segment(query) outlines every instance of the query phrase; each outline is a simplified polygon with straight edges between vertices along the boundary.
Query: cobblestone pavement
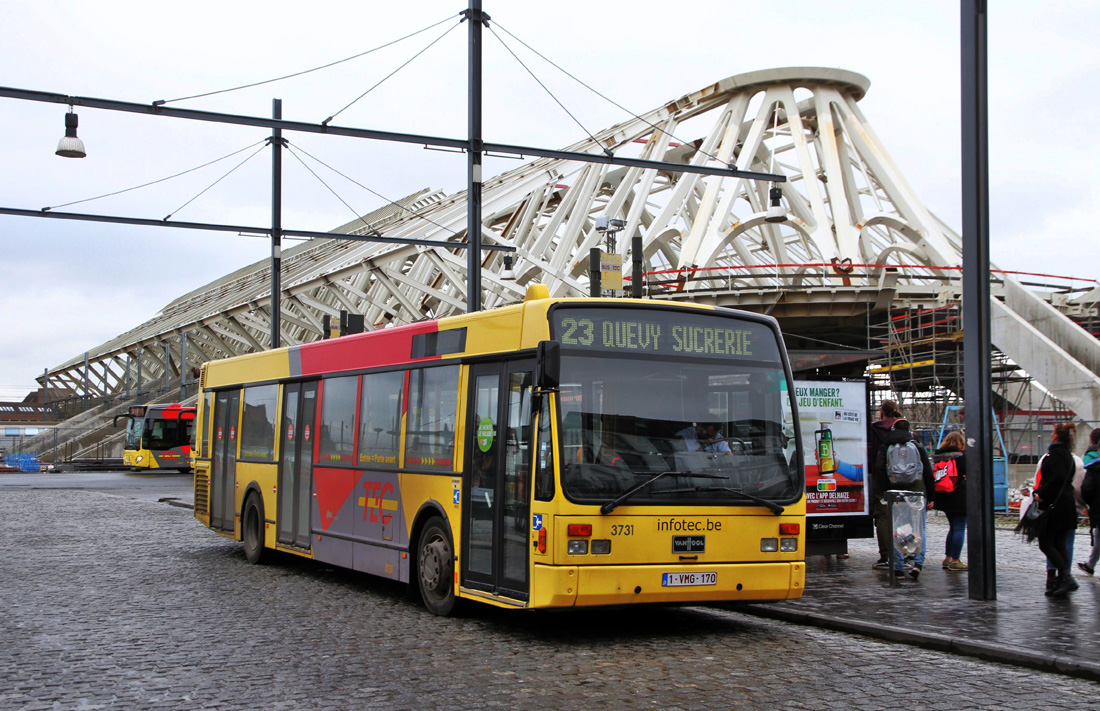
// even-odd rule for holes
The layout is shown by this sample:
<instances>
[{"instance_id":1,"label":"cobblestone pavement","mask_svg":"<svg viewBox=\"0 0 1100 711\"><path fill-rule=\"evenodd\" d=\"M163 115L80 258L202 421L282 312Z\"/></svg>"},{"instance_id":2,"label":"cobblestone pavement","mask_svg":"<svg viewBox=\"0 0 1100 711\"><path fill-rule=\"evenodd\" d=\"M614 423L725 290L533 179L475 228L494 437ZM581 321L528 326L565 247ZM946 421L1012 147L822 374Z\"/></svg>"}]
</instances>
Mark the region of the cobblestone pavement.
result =
<instances>
[{"instance_id":1,"label":"cobblestone pavement","mask_svg":"<svg viewBox=\"0 0 1100 711\"><path fill-rule=\"evenodd\" d=\"M459 618L436 618L405 598L399 585L293 558L258 567L246 565L240 545L204 529L185 508L97 492L65 490L0 491L0 546L0 710L127 709L489 709L878 709L895 706L913 709L1083 709L1093 705L1099 686L1088 681L711 608L648 609L530 614L471 607Z\"/></svg>"}]
</instances>

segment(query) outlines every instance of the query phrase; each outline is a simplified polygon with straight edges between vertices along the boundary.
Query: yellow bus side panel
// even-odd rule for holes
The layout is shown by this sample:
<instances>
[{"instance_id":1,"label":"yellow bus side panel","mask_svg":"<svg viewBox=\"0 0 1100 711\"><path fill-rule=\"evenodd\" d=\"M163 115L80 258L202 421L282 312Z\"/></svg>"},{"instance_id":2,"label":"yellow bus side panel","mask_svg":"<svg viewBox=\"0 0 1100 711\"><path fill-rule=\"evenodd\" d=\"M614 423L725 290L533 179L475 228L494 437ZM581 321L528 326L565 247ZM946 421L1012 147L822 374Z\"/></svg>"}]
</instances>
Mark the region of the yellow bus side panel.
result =
<instances>
[{"instance_id":1,"label":"yellow bus side panel","mask_svg":"<svg viewBox=\"0 0 1100 711\"><path fill-rule=\"evenodd\" d=\"M247 486L254 481L258 486L262 497L265 522L265 547L274 548L276 539L276 527L274 523L277 515L277 500L275 490L277 482L277 465L268 463L236 462L235 512L234 535L237 540L241 540L241 522L240 518Z\"/></svg>"},{"instance_id":2,"label":"yellow bus side panel","mask_svg":"<svg viewBox=\"0 0 1100 711\"><path fill-rule=\"evenodd\" d=\"M286 348L251 354L225 360L211 362L207 364L207 374L206 387L210 388L287 378L290 374L290 361Z\"/></svg>"}]
</instances>

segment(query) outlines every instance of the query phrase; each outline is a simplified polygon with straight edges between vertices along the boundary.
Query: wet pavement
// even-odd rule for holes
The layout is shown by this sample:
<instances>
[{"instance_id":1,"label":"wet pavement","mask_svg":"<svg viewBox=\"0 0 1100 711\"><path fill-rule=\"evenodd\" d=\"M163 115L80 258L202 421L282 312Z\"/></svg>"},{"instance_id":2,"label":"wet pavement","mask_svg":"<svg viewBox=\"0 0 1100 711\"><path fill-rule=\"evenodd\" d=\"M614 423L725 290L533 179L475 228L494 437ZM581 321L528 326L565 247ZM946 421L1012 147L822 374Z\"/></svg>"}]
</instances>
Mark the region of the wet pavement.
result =
<instances>
[{"instance_id":1,"label":"wet pavement","mask_svg":"<svg viewBox=\"0 0 1100 711\"><path fill-rule=\"evenodd\" d=\"M1088 529L1078 529L1074 554L1074 576L1081 588L1061 600L1045 596L1045 560L1036 544L1027 544L1009 528L996 529L996 601L971 600L968 593L968 573L941 569L943 544L948 528L945 516L929 515L927 561L918 581L907 576L896 589L890 587L889 572L871 569L878 557L875 539L850 540L848 560L829 556L812 556L807 559L807 585L803 599L751 607L752 614L882 639L1100 681L1100 580L1086 574L1075 566L1086 558L1091 546Z\"/></svg>"}]
</instances>

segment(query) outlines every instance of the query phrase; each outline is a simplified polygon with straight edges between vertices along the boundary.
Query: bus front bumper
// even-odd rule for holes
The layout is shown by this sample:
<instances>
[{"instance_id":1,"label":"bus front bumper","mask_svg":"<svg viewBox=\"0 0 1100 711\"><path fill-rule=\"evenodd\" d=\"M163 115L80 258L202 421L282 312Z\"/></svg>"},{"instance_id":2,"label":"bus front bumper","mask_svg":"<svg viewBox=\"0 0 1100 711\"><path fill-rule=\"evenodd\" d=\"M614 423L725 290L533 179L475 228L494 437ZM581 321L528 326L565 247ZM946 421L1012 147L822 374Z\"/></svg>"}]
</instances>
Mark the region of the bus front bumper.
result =
<instances>
[{"instance_id":1,"label":"bus front bumper","mask_svg":"<svg viewBox=\"0 0 1100 711\"><path fill-rule=\"evenodd\" d=\"M764 601L800 598L803 592L805 579L805 564L801 561L768 563L721 564L619 566L551 566L535 565L535 583L531 592L531 607L574 607L655 603L703 603L725 601ZM684 580L679 574L695 572L704 584L670 584ZM709 584L710 577L701 574L714 573L714 582Z\"/></svg>"}]
</instances>

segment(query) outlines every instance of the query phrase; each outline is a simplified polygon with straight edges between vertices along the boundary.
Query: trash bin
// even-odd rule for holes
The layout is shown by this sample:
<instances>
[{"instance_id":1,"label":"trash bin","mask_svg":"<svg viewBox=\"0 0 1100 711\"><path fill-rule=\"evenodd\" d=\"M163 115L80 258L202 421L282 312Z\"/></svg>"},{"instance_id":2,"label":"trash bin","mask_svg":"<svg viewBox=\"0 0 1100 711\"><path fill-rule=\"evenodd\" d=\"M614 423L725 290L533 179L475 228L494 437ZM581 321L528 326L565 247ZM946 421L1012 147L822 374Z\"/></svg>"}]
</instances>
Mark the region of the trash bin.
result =
<instances>
[{"instance_id":1,"label":"trash bin","mask_svg":"<svg viewBox=\"0 0 1100 711\"><path fill-rule=\"evenodd\" d=\"M894 573L897 555L906 558L915 555L921 551L924 544L925 530L925 514L926 501L923 493L910 491L890 490L886 494L891 516L891 524L890 529L893 533L893 545L890 564L890 587L897 587L897 579Z\"/></svg>"}]
</instances>

